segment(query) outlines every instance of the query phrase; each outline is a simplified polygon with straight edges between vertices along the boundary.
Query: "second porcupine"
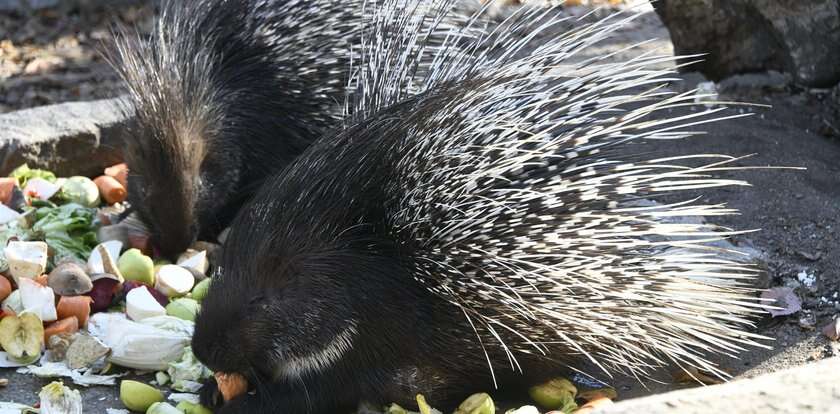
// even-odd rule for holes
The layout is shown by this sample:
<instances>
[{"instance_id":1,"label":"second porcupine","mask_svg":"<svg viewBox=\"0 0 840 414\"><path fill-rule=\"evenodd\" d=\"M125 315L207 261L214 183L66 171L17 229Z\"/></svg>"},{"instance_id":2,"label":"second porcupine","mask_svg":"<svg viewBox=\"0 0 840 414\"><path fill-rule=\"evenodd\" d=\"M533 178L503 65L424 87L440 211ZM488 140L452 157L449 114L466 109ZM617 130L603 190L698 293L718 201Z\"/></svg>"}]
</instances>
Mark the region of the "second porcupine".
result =
<instances>
[{"instance_id":1,"label":"second porcupine","mask_svg":"<svg viewBox=\"0 0 840 414\"><path fill-rule=\"evenodd\" d=\"M559 36L543 36L564 19L551 10L523 12L474 42L466 54L451 56L444 49L421 94L403 100L394 96L405 66L418 58L379 48L376 40L395 36L384 29L369 34L358 85L377 97L360 98L353 126L318 141L282 174L272 177L234 221L220 265L196 321L193 349L198 358L217 373L246 379L255 390L219 406L219 412L333 413L351 409L361 400L382 404L394 401L412 407L415 393L423 393L434 406L447 410L471 393L533 384L572 368L594 368L594 376L619 372L641 377L668 363L708 370L725 377L707 354L733 354L761 338L747 330L751 314L760 312L750 281L753 269L719 256L705 244L733 233L711 224L672 222L672 217L703 217L732 213L726 207L689 201L643 207L637 200L696 189L745 184L740 181L713 177L735 159L712 155L658 158L635 154L632 143L644 139L674 139L691 135L689 127L714 120L721 107L678 117L667 111L692 103L693 94L674 95L661 87L670 72L655 65L673 59L646 54L622 63L570 59L635 17L618 15ZM202 395L206 404L220 404L211 384ZM525 49L531 39L546 39L534 50ZM384 23L395 17L382 12Z\"/></svg>"},{"instance_id":2,"label":"second porcupine","mask_svg":"<svg viewBox=\"0 0 840 414\"><path fill-rule=\"evenodd\" d=\"M172 257L184 251L195 239L213 241L266 177L286 166L316 138L339 125L343 118L349 66L363 25L364 0L338 2L326 0L165 0L149 40L118 31L110 60L127 85L134 121L125 153L129 171L129 201L152 235L152 242L164 256Z\"/></svg>"}]
</instances>

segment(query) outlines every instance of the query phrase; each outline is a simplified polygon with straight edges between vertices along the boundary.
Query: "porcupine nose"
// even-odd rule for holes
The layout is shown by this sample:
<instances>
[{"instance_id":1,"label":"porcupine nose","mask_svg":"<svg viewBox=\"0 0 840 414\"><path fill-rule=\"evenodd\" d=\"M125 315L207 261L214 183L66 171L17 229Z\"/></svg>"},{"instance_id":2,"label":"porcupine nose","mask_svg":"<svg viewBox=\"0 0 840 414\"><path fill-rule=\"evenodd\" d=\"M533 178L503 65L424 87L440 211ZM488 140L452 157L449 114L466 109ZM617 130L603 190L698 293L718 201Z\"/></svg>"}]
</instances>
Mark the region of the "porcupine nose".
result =
<instances>
[{"instance_id":1,"label":"porcupine nose","mask_svg":"<svg viewBox=\"0 0 840 414\"><path fill-rule=\"evenodd\" d=\"M197 224L193 223L185 227L183 231L176 233L170 232L166 232L170 237L165 237L157 236L153 242L154 254L174 260L196 241L196 236L198 233L198 228Z\"/></svg>"}]
</instances>

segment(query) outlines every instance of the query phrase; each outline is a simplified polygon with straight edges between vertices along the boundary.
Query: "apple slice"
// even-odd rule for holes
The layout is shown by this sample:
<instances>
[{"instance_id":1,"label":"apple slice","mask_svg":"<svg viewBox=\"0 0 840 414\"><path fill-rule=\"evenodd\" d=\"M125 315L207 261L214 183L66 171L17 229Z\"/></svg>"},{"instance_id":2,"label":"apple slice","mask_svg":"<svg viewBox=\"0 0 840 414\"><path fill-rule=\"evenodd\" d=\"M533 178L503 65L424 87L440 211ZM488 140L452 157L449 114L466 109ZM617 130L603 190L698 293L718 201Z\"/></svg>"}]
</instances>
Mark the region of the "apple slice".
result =
<instances>
[{"instance_id":1,"label":"apple slice","mask_svg":"<svg viewBox=\"0 0 840 414\"><path fill-rule=\"evenodd\" d=\"M0 323L0 345L7 353L10 358L17 362L28 364L33 363L39 359L44 343L44 332L43 323L36 313L29 312L25 312L18 316L5 316Z\"/></svg>"}]
</instances>

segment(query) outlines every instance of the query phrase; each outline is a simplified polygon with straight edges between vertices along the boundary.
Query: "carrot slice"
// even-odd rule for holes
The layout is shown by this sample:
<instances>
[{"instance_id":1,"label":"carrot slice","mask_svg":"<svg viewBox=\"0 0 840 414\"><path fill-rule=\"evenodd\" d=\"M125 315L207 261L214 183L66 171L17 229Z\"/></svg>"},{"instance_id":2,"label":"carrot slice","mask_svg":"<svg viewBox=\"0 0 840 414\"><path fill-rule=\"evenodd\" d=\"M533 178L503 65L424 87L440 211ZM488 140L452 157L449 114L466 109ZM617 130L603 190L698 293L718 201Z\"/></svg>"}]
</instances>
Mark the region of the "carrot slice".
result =
<instances>
[{"instance_id":1,"label":"carrot slice","mask_svg":"<svg viewBox=\"0 0 840 414\"><path fill-rule=\"evenodd\" d=\"M127 196L127 192L124 186L113 177L104 175L94 179L94 182L97 186L102 197L108 204L112 204L124 201Z\"/></svg>"},{"instance_id":2,"label":"carrot slice","mask_svg":"<svg viewBox=\"0 0 840 414\"><path fill-rule=\"evenodd\" d=\"M86 327L91 310L90 303L91 305L92 298L88 296L62 296L59 300L56 309L58 318L61 319L72 317L77 319L79 326Z\"/></svg>"},{"instance_id":3,"label":"carrot slice","mask_svg":"<svg viewBox=\"0 0 840 414\"><path fill-rule=\"evenodd\" d=\"M123 187L127 188L128 168L126 163L120 163L107 168L104 171L104 175L112 177L116 179Z\"/></svg>"},{"instance_id":4,"label":"carrot slice","mask_svg":"<svg viewBox=\"0 0 840 414\"><path fill-rule=\"evenodd\" d=\"M11 199L14 188L17 184L17 179L13 177L2 177L0 180L0 203L7 204Z\"/></svg>"},{"instance_id":5,"label":"carrot slice","mask_svg":"<svg viewBox=\"0 0 840 414\"><path fill-rule=\"evenodd\" d=\"M242 376L242 375L234 373L222 373L218 372L214 374L219 390L222 395L224 401L229 401L247 392L248 384L247 379Z\"/></svg>"},{"instance_id":6,"label":"carrot slice","mask_svg":"<svg viewBox=\"0 0 840 414\"><path fill-rule=\"evenodd\" d=\"M54 335L65 333L73 334L79 330L79 321L74 315L66 318L58 320L46 326L44 330L44 337L45 343L49 343L49 338Z\"/></svg>"},{"instance_id":7,"label":"carrot slice","mask_svg":"<svg viewBox=\"0 0 840 414\"><path fill-rule=\"evenodd\" d=\"M12 289L11 283L9 281L5 276L0 275L0 302L4 301L11 293Z\"/></svg>"}]
</instances>

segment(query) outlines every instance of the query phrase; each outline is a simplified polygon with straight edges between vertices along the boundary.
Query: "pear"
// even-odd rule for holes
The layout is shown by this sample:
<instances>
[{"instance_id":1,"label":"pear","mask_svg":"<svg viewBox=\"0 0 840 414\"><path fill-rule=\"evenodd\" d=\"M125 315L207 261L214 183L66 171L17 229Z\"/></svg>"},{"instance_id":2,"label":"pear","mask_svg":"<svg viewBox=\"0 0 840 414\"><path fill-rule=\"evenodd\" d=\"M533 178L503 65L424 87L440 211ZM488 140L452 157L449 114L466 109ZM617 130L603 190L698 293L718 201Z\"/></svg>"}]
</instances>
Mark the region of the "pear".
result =
<instances>
[{"instance_id":1,"label":"pear","mask_svg":"<svg viewBox=\"0 0 840 414\"><path fill-rule=\"evenodd\" d=\"M151 286L155 285L154 264L151 258L143 254L139 249L131 248L122 254L118 261L118 265L119 271L126 280L133 280L141 282Z\"/></svg>"},{"instance_id":2,"label":"pear","mask_svg":"<svg viewBox=\"0 0 840 414\"><path fill-rule=\"evenodd\" d=\"M44 343L44 332L43 323L36 313L25 312L17 316L5 316L0 323L0 345L7 353L10 358L15 361L26 364L33 363L39 359Z\"/></svg>"},{"instance_id":3,"label":"pear","mask_svg":"<svg viewBox=\"0 0 840 414\"><path fill-rule=\"evenodd\" d=\"M137 381L129 380L123 380L120 385L120 399L129 410L141 412L146 412L154 403L164 401L163 393L151 386Z\"/></svg>"}]
</instances>

